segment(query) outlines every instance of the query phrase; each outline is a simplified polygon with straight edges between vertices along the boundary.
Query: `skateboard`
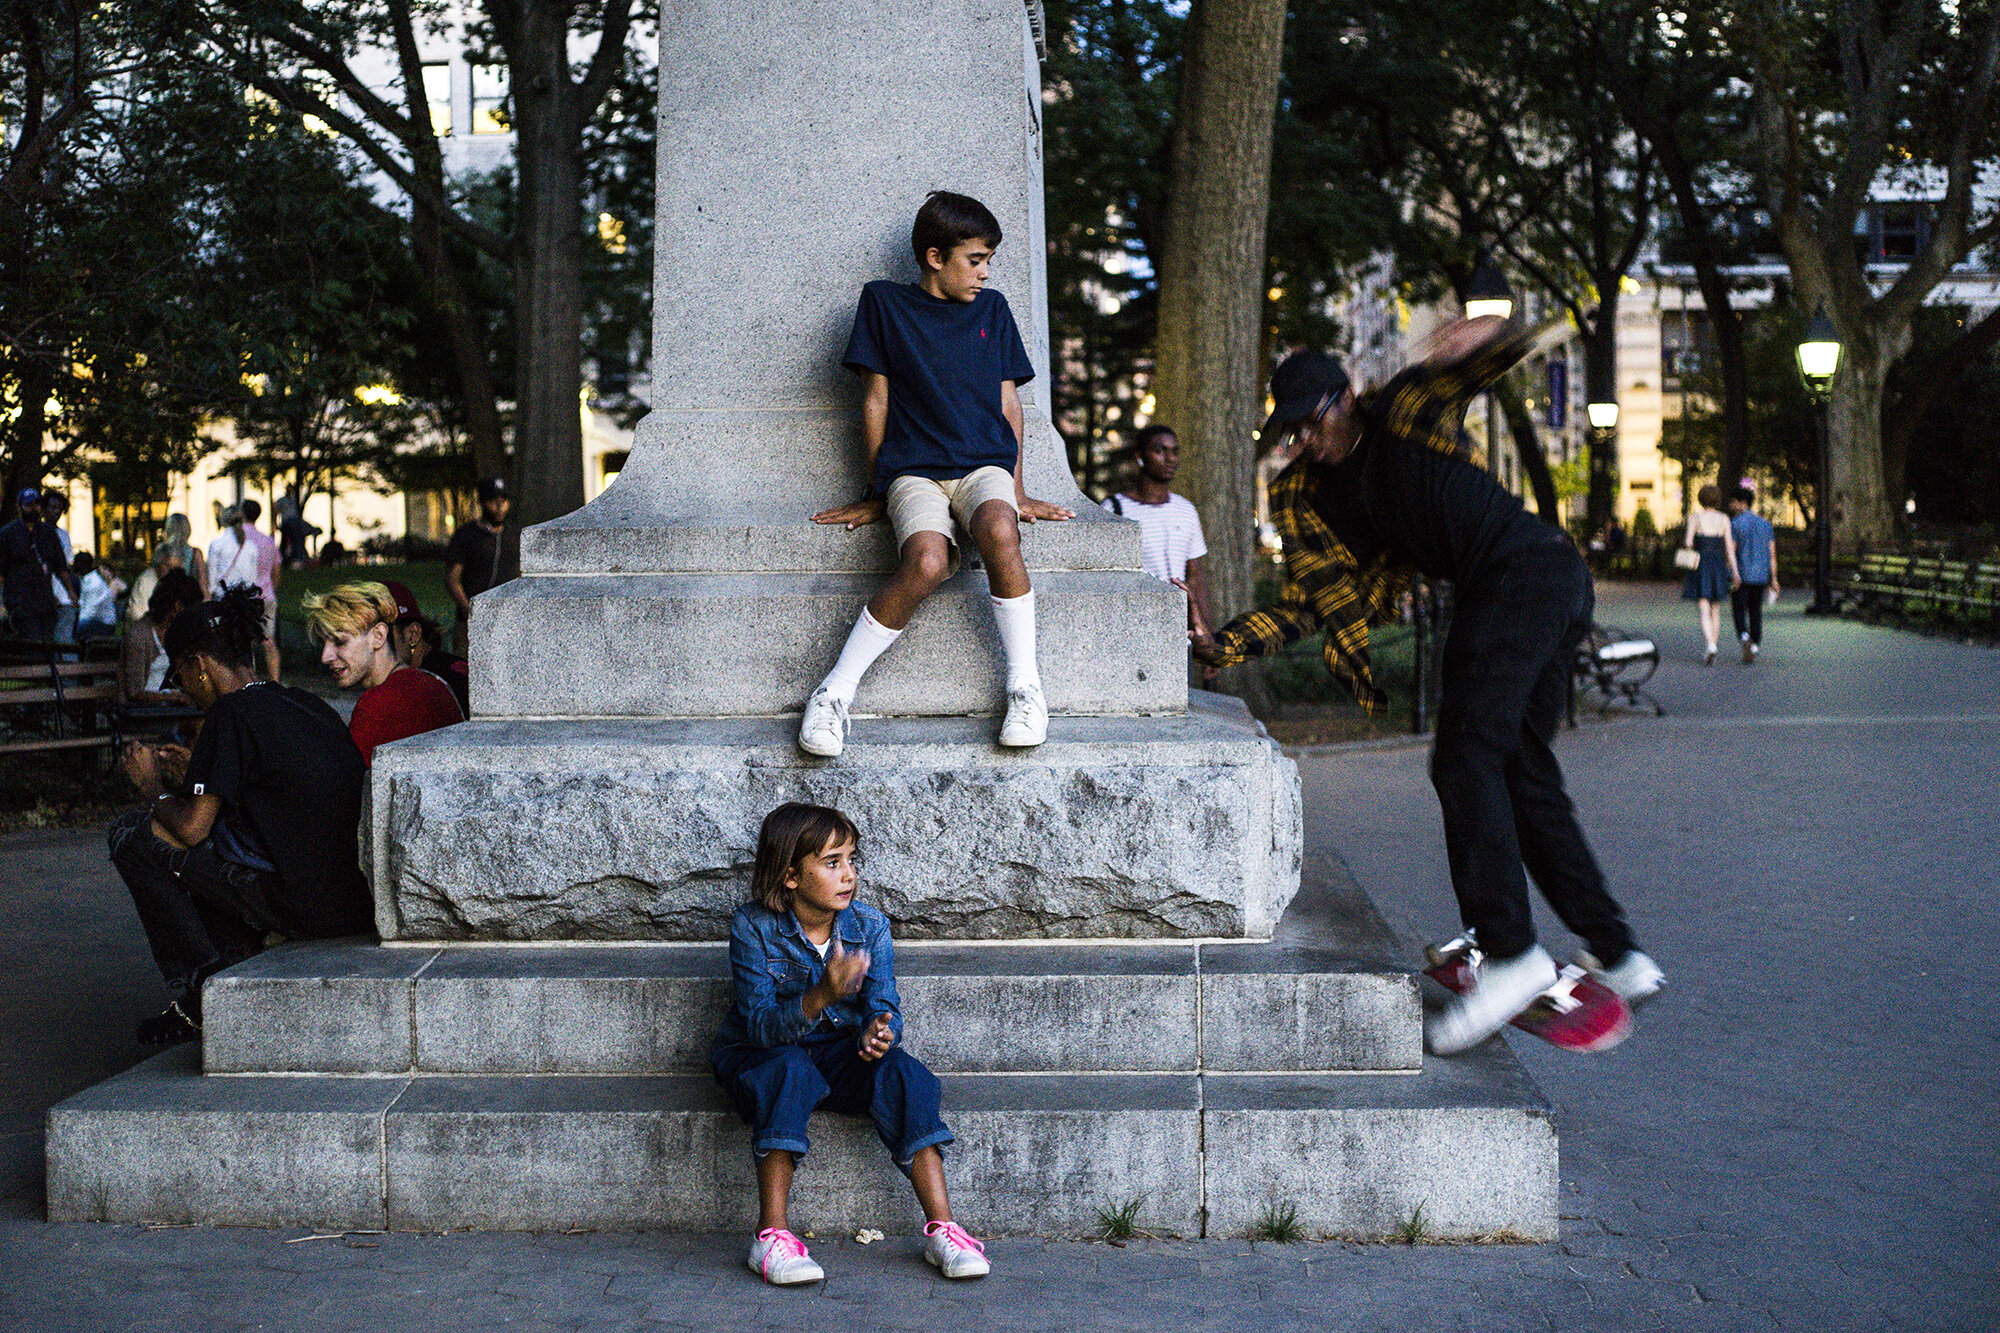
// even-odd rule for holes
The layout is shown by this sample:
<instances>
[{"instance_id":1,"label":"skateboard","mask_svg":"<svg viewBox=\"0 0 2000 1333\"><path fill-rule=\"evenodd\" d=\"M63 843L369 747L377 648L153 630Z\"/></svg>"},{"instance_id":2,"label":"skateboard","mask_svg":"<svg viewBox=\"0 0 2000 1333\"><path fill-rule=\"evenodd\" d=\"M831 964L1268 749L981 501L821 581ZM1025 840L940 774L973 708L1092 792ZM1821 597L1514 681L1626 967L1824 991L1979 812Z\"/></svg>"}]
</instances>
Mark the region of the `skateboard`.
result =
<instances>
[{"instance_id":1,"label":"skateboard","mask_svg":"<svg viewBox=\"0 0 2000 1333\"><path fill-rule=\"evenodd\" d=\"M1510 1020L1515 1027L1559 1047L1580 1052L1600 1052L1616 1046L1629 1035L1632 1024L1630 1008L1622 998L1574 963L1561 966L1556 983L1539 994L1525 1009ZM1426 947L1427 975L1455 994L1464 994L1473 987L1474 969L1483 955L1471 938L1461 937L1447 943Z\"/></svg>"}]
</instances>

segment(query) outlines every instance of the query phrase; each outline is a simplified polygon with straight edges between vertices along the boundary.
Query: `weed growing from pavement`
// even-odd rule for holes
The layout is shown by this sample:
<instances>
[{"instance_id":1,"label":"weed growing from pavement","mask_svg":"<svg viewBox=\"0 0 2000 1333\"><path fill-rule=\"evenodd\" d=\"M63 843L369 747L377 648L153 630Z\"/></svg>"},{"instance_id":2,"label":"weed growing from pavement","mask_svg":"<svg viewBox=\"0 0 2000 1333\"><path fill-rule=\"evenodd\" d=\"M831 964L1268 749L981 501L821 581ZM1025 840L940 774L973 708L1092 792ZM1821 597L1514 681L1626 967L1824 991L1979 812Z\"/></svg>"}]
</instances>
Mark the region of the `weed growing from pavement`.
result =
<instances>
[{"instance_id":1,"label":"weed growing from pavement","mask_svg":"<svg viewBox=\"0 0 2000 1333\"><path fill-rule=\"evenodd\" d=\"M1251 1239L1288 1244L1297 1243L1305 1239L1305 1231L1299 1220L1297 1206L1289 1201L1279 1202L1274 1200L1264 1206L1251 1233Z\"/></svg>"},{"instance_id":2,"label":"weed growing from pavement","mask_svg":"<svg viewBox=\"0 0 2000 1333\"><path fill-rule=\"evenodd\" d=\"M1144 1198L1144 1194L1133 1197L1121 1204L1100 1206L1097 1210L1097 1217L1101 1233L1105 1240L1129 1240L1139 1234L1136 1222Z\"/></svg>"},{"instance_id":3,"label":"weed growing from pavement","mask_svg":"<svg viewBox=\"0 0 2000 1333\"><path fill-rule=\"evenodd\" d=\"M1393 1238L1404 1244L1412 1246L1429 1242L1433 1238L1424 1203L1418 1202L1409 1216L1400 1222L1392 1234Z\"/></svg>"}]
</instances>

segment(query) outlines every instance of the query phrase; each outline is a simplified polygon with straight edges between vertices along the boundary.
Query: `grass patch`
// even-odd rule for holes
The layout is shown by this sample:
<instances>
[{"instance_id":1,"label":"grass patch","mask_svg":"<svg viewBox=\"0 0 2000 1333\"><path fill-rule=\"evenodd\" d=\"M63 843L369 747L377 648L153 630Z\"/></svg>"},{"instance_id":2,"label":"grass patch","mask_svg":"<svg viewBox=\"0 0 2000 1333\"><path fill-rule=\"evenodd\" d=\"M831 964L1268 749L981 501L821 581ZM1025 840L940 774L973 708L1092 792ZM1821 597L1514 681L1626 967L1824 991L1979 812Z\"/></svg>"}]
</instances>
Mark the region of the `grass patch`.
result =
<instances>
[{"instance_id":1,"label":"grass patch","mask_svg":"<svg viewBox=\"0 0 2000 1333\"><path fill-rule=\"evenodd\" d=\"M1275 1200L1266 1204L1260 1212L1257 1221L1250 1234L1252 1240L1289 1244L1297 1243L1305 1240L1305 1231L1299 1219L1297 1206L1289 1201L1281 1202Z\"/></svg>"},{"instance_id":2,"label":"grass patch","mask_svg":"<svg viewBox=\"0 0 2000 1333\"><path fill-rule=\"evenodd\" d=\"M1144 1197L1143 1193L1117 1205L1107 1204L1097 1208L1097 1218L1102 1238L1108 1240L1129 1240L1140 1234L1137 1219Z\"/></svg>"},{"instance_id":3,"label":"grass patch","mask_svg":"<svg viewBox=\"0 0 2000 1333\"><path fill-rule=\"evenodd\" d=\"M1418 1202L1408 1217L1402 1220L1391 1234L1393 1239L1403 1244L1413 1246L1431 1242L1434 1237L1424 1203Z\"/></svg>"}]
</instances>

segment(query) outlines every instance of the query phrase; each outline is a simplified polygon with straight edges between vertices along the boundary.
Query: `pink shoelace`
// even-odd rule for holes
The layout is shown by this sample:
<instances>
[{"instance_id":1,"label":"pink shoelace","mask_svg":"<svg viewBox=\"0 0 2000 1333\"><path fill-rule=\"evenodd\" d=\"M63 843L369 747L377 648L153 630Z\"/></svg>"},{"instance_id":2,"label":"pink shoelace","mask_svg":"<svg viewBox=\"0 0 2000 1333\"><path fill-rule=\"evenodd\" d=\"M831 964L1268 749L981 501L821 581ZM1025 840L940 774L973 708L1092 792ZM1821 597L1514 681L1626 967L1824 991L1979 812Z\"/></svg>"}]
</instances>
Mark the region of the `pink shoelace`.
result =
<instances>
[{"instance_id":1,"label":"pink shoelace","mask_svg":"<svg viewBox=\"0 0 2000 1333\"><path fill-rule=\"evenodd\" d=\"M804 1257L808 1255L807 1247L795 1234L786 1229L768 1228L757 1234L758 1241L771 1240L772 1244L763 1258L760 1275L768 1278L768 1269L773 1256L790 1257Z\"/></svg>"},{"instance_id":2,"label":"pink shoelace","mask_svg":"<svg viewBox=\"0 0 2000 1333\"><path fill-rule=\"evenodd\" d=\"M954 1221L935 1221L925 1224L924 1233L928 1238L941 1230L949 1242L960 1248L977 1252L983 1255L984 1251L983 1243L972 1236Z\"/></svg>"}]
</instances>

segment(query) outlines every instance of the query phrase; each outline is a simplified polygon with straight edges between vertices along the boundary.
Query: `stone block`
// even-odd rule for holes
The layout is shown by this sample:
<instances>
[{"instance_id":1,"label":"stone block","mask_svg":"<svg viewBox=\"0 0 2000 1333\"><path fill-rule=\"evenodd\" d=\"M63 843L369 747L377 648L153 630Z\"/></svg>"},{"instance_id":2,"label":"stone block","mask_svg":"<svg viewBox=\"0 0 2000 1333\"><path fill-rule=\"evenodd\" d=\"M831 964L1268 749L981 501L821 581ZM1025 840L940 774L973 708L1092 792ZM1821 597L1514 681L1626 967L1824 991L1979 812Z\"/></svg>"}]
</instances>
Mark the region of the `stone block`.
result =
<instances>
[{"instance_id":1,"label":"stone block","mask_svg":"<svg viewBox=\"0 0 2000 1333\"><path fill-rule=\"evenodd\" d=\"M655 411L640 424L636 451L661 434L714 431L719 417L728 418L727 435L745 442L747 455L786 464L802 432L831 431L854 453L848 473L837 481L823 480L822 505L781 510L751 493L720 514L703 514L677 489L654 491L623 478L589 506L522 531L522 570L529 575L676 574L744 572L860 573L882 579L897 566L893 530L885 523L854 530L810 523L809 512L849 501L863 486L863 464L851 417L799 412L669 413ZM1140 570L1139 525L1084 503L1072 520L1021 525L1023 559L1031 574L1062 570ZM977 549L966 545L960 555L967 569L978 566ZM767 449L749 441L759 431L769 435ZM677 447L693 448L691 438Z\"/></svg>"},{"instance_id":2,"label":"stone block","mask_svg":"<svg viewBox=\"0 0 2000 1333\"><path fill-rule=\"evenodd\" d=\"M363 940L299 942L266 952L215 976L204 986L204 1067L207 1073L271 1072L366 1073L408 1071L416 1065L410 1017L413 979L437 955L434 949L385 949Z\"/></svg>"},{"instance_id":3,"label":"stone block","mask_svg":"<svg viewBox=\"0 0 2000 1333\"><path fill-rule=\"evenodd\" d=\"M879 575L848 573L692 573L533 577L512 581L481 596L472 628L470 695L475 717L679 717L794 716L835 661L861 609L883 581ZM1049 572L1036 576L1037 654L1049 708L1057 715L1177 713L1187 707L1184 593L1138 572ZM902 637L870 670L853 704L856 713L892 716L996 715L1005 710L1004 664L984 573L962 568L922 604Z\"/></svg>"},{"instance_id":4,"label":"stone block","mask_svg":"<svg viewBox=\"0 0 2000 1333\"><path fill-rule=\"evenodd\" d=\"M394 1229L440 1230L469 1225L484 1229L645 1228L673 1230L748 1230L755 1220L756 1187L747 1134L711 1078L420 1079L383 1121L389 1214ZM987 1232L1075 1233L1090 1228L1099 1204L1145 1194L1148 1219L1191 1235L1200 1225L1199 1129L1194 1078L1069 1077L1036 1079L963 1077L947 1082L945 1115L958 1140L947 1152L957 1208ZM812 1122L813 1148L796 1177L790 1213L799 1227L914 1233L923 1222L905 1182L864 1120L821 1115Z\"/></svg>"},{"instance_id":5,"label":"stone block","mask_svg":"<svg viewBox=\"0 0 2000 1333\"><path fill-rule=\"evenodd\" d=\"M1421 1075L1363 1077L1330 1075L1208 1075L1203 1080L1209 1235L1247 1235L1266 1208L1291 1203L1309 1234L1372 1237L1390 1234L1420 1206L1432 1236L1466 1238L1506 1234L1536 1240L1557 1239L1558 1150L1548 1103L1504 1046L1495 1041L1472 1055L1428 1061Z\"/></svg>"},{"instance_id":6,"label":"stone block","mask_svg":"<svg viewBox=\"0 0 2000 1333\"><path fill-rule=\"evenodd\" d=\"M426 1073L526 1073L618 1075L705 1073L709 1045L731 1000L726 947L627 946L601 949L446 949L412 990L412 1022L420 1069Z\"/></svg>"},{"instance_id":7,"label":"stone block","mask_svg":"<svg viewBox=\"0 0 2000 1333\"><path fill-rule=\"evenodd\" d=\"M1212 948L1204 953L1202 985L1204 1063L1207 1070L1240 1072L1355 1069L1416 1069L1422 1066L1421 1012L1416 978L1407 972L1355 969L1350 959L1324 951L1273 946L1252 957L1248 950Z\"/></svg>"},{"instance_id":8,"label":"stone block","mask_svg":"<svg viewBox=\"0 0 2000 1333\"><path fill-rule=\"evenodd\" d=\"M380 1229L385 1225L380 1144L380 1120L405 1083L394 1079L285 1079L199 1076L199 1052L186 1047L170 1051L52 1107L47 1130L49 1220Z\"/></svg>"},{"instance_id":9,"label":"stone block","mask_svg":"<svg viewBox=\"0 0 2000 1333\"><path fill-rule=\"evenodd\" d=\"M762 816L788 799L834 804L859 822L869 863L866 892L908 939L1268 937L1297 886L1301 832L1295 767L1245 714L1206 702L1183 717L1058 719L1047 744L1029 753L999 750L978 718L860 721L838 762L803 757L784 719L474 722L398 742L379 751L372 774L371 857L380 934L399 940L721 940L746 887Z\"/></svg>"}]
</instances>

